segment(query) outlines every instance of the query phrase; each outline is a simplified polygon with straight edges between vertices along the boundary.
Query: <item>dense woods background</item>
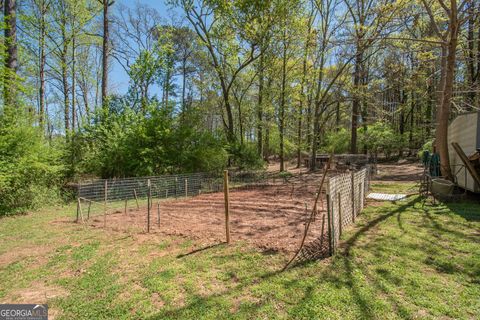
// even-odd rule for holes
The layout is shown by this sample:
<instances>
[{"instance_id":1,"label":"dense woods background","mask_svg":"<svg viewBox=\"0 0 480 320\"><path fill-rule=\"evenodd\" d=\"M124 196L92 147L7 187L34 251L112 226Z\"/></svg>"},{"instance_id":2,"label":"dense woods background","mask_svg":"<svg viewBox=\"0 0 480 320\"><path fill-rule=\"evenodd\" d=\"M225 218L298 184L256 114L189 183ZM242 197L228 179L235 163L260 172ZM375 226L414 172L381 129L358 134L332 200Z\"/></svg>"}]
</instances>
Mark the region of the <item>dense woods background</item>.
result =
<instances>
[{"instance_id":1,"label":"dense woods background","mask_svg":"<svg viewBox=\"0 0 480 320\"><path fill-rule=\"evenodd\" d=\"M436 136L444 175L449 176L446 134L448 121L458 113L478 109L480 96L480 2L473 0L308 0L184 0L165 1L171 12L160 12L140 2L127 6L111 0L4 0L1 44L0 165L0 214L22 211L60 198L62 185L85 176L116 177L160 174L164 173L220 170L227 165L246 168L259 168L274 156L280 161L279 170L286 170L285 161L294 159L299 166L303 159L323 152L383 154L387 157L413 155ZM110 76L114 66L125 70L129 77L128 92L119 95Z\"/></svg>"}]
</instances>

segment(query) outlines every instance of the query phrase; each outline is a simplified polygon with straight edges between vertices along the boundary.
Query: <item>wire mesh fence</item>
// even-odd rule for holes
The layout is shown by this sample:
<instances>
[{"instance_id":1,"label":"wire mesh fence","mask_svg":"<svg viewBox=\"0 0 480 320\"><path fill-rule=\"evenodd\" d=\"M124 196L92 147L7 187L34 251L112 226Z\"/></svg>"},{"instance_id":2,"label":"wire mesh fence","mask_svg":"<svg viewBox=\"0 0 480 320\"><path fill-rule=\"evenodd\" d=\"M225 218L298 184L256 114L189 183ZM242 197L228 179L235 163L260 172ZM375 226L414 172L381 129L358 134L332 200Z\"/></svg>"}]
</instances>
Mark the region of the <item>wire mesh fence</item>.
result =
<instances>
[{"instance_id":1,"label":"wire mesh fence","mask_svg":"<svg viewBox=\"0 0 480 320\"><path fill-rule=\"evenodd\" d=\"M76 220L90 225L119 231L136 232L160 232L164 234L223 241L225 237L225 215L226 208L224 188L224 175L210 173L195 173L149 177L97 180L86 181L78 185L78 200ZM298 240L307 221L320 184L320 174L291 175L259 171L229 171L228 176L229 203L231 232L234 239L245 240L260 248L287 251L294 251L298 246ZM353 222L355 217L364 205L365 190L368 186L368 175L365 169L352 174L339 174L333 171L327 188L322 191L321 198L329 201L321 201L322 205L318 207L317 217L311 228L311 233L301 257L307 259L328 256L332 251L331 245L337 243L343 226Z\"/></svg>"},{"instance_id":2,"label":"wire mesh fence","mask_svg":"<svg viewBox=\"0 0 480 320\"><path fill-rule=\"evenodd\" d=\"M346 173L334 176L329 179L327 190L328 213L330 222L330 249L333 253L338 244L341 235L345 227L355 222L356 218L365 205L365 198L369 188L369 168L365 168L356 172Z\"/></svg>"},{"instance_id":3,"label":"wire mesh fence","mask_svg":"<svg viewBox=\"0 0 480 320\"><path fill-rule=\"evenodd\" d=\"M75 221L83 221L100 216L104 216L104 224L107 223L109 215L120 213L128 214L137 211L143 211L147 206L147 212L151 219L153 209L159 211L160 202L189 198L205 194L221 192L223 188L223 175L216 173L193 173L189 174L183 174L143 177L115 179L99 179L81 182L77 187L78 203ZM286 179L261 171L231 171L229 175L229 189L234 190L247 190L281 184ZM145 223L148 230L149 220L147 216ZM124 225L129 225L127 220Z\"/></svg>"}]
</instances>

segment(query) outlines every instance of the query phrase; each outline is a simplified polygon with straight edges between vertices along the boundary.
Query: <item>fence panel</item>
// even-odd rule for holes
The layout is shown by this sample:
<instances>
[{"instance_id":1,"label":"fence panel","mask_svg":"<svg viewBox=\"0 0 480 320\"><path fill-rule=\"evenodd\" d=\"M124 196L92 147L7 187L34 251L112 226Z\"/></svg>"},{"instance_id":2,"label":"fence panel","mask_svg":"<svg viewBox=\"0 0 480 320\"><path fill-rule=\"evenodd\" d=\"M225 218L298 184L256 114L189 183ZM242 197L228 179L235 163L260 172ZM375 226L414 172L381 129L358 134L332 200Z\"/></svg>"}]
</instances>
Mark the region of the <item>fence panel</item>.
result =
<instances>
[{"instance_id":1,"label":"fence panel","mask_svg":"<svg viewBox=\"0 0 480 320\"><path fill-rule=\"evenodd\" d=\"M329 197L328 206L328 214L330 215L331 231L330 240L333 252L337 246L340 238L345 227L355 222L355 219L365 206L365 196L368 189L368 167L356 172L341 174L330 178L327 189L327 196Z\"/></svg>"}]
</instances>

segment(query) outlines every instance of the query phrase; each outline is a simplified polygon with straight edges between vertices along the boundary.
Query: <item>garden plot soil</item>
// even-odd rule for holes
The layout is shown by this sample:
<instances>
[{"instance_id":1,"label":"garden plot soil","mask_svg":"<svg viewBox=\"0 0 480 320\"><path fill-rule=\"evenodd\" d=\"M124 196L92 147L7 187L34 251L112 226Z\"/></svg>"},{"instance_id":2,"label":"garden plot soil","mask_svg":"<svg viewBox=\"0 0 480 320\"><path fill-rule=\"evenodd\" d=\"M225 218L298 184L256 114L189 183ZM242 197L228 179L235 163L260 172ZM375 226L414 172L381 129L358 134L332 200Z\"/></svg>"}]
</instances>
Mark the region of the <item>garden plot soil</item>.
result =
<instances>
[{"instance_id":1,"label":"garden plot soil","mask_svg":"<svg viewBox=\"0 0 480 320\"><path fill-rule=\"evenodd\" d=\"M311 184L269 185L230 190L230 217L231 237L232 241L243 241L264 251L275 251L292 252L298 248L314 201L319 182L314 179L317 185ZM211 244L225 241L224 194L221 192L174 200L154 201L151 212L150 225L150 233L180 236L193 239L200 239L206 243ZM145 207L138 210L130 210L127 214L120 212L107 215L106 229L127 232L141 232L146 230L147 218L147 211ZM325 212L319 204L319 213L316 220L311 226L307 242L317 239L322 233L322 217ZM103 227L103 217L97 217L87 222L93 226ZM160 208L160 226L158 222L158 204Z\"/></svg>"}]
</instances>

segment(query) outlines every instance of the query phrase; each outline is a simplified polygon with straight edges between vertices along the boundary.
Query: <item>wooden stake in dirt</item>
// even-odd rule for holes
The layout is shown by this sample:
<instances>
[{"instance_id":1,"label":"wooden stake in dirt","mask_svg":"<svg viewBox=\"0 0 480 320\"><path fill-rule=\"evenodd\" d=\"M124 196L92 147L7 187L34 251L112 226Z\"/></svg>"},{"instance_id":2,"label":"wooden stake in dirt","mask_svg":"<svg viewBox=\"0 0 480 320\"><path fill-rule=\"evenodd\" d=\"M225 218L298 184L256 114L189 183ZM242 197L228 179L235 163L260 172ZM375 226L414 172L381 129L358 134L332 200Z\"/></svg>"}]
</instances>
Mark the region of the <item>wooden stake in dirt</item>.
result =
<instances>
[{"instance_id":1,"label":"wooden stake in dirt","mask_svg":"<svg viewBox=\"0 0 480 320\"><path fill-rule=\"evenodd\" d=\"M133 189L134 197L136 202L137 208L137 210L139 210L139 206L137 194L136 189Z\"/></svg>"},{"instance_id":2,"label":"wooden stake in dirt","mask_svg":"<svg viewBox=\"0 0 480 320\"><path fill-rule=\"evenodd\" d=\"M147 206L148 207L147 212L147 233L149 233L150 229L150 220L151 202L151 186L150 179L147 180L148 187L148 191Z\"/></svg>"},{"instance_id":3,"label":"wooden stake in dirt","mask_svg":"<svg viewBox=\"0 0 480 320\"><path fill-rule=\"evenodd\" d=\"M128 199L126 196L125 200L124 213L126 216L127 214L127 209Z\"/></svg>"},{"instance_id":4,"label":"wooden stake in dirt","mask_svg":"<svg viewBox=\"0 0 480 320\"><path fill-rule=\"evenodd\" d=\"M79 212L80 198L77 198L77 205L76 218L75 222L78 223L79 219Z\"/></svg>"},{"instance_id":5,"label":"wooden stake in dirt","mask_svg":"<svg viewBox=\"0 0 480 320\"><path fill-rule=\"evenodd\" d=\"M185 179L184 184L185 182L185 197L188 197L188 179Z\"/></svg>"},{"instance_id":6,"label":"wooden stake in dirt","mask_svg":"<svg viewBox=\"0 0 480 320\"><path fill-rule=\"evenodd\" d=\"M92 202L90 200L89 203L87 215L87 220L89 220L90 216L91 206Z\"/></svg>"},{"instance_id":7,"label":"wooden stake in dirt","mask_svg":"<svg viewBox=\"0 0 480 320\"><path fill-rule=\"evenodd\" d=\"M159 228L160 226L160 204L158 201L157 206L157 222Z\"/></svg>"},{"instance_id":8,"label":"wooden stake in dirt","mask_svg":"<svg viewBox=\"0 0 480 320\"><path fill-rule=\"evenodd\" d=\"M82 222L83 224L84 222L84 220L82 211L81 202L80 198L78 198L78 211L80 215Z\"/></svg>"},{"instance_id":9,"label":"wooden stake in dirt","mask_svg":"<svg viewBox=\"0 0 480 320\"><path fill-rule=\"evenodd\" d=\"M333 153L329 158L327 165L324 172L322 176L321 182L317 193L313 208L311 212L310 217L306 225L305 226L304 232L300 246L293 257L289 260L282 270L282 272L286 270L291 263L295 260L300 253L305 243L306 238L311 224L315 218L315 216L317 212L317 208L318 202L321 196L322 191L324 182L325 182L326 176L330 168L331 163L333 158Z\"/></svg>"},{"instance_id":10,"label":"wooden stake in dirt","mask_svg":"<svg viewBox=\"0 0 480 320\"><path fill-rule=\"evenodd\" d=\"M224 184L223 182L224 187L224 191L225 209L225 221L226 241L228 245L230 242L230 236L229 215L229 187L228 174L228 170L224 170Z\"/></svg>"},{"instance_id":11,"label":"wooden stake in dirt","mask_svg":"<svg viewBox=\"0 0 480 320\"><path fill-rule=\"evenodd\" d=\"M323 248L324 235L325 221L325 214L323 214L322 217L322 222L321 233L320 248Z\"/></svg>"},{"instance_id":12,"label":"wooden stake in dirt","mask_svg":"<svg viewBox=\"0 0 480 320\"><path fill-rule=\"evenodd\" d=\"M330 256L333 255L333 248L332 243L333 239L332 234L332 221L331 217L330 200L330 195L328 194L326 195L327 209L327 218L329 241L329 254Z\"/></svg>"},{"instance_id":13,"label":"wooden stake in dirt","mask_svg":"<svg viewBox=\"0 0 480 320\"><path fill-rule=\"evenodd\" d=\"M107 180L105 180L104 187L104 227L106 227L106 222L107 208L108 190L108 184Z\"/></svg>"}]
</instances>

